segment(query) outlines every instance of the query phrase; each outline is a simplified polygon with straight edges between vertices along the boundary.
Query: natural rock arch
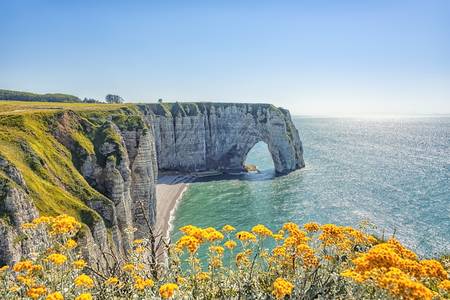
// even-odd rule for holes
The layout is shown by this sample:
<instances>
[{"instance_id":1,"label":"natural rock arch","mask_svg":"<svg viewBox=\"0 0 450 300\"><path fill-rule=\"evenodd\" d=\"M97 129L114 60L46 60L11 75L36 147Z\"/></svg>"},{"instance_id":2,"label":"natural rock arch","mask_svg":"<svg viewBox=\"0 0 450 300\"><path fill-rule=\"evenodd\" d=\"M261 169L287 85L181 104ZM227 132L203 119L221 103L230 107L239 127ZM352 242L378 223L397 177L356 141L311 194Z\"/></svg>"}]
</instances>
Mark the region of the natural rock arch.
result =
<instances>
[{"instance_id":1,"label":"natural rock arch","mask_svg":"<svg viewBox=\"0 0 450 300\"><path fill-rule=\"evenodd\" d=\"M160 170L174 170L187 172L204 171L216 171L231 172L242 171L246 155L257 142L262 141L267 144L272 157L277 174L285 174L300 168L304 167L302 145L297 130L293 124L288 111L268 104L198 103L163 103L142 105L138 106L154 127L158 164Z\"/></svg>"},{"instance_id":2,"label":"natural rock arch","mask_svg":"<svg viewBox=\"0 0 450 300\"><path fill-rule=\"evenodd\" d=\"M263 169L275 169L273 159L268 147L267 143L263 141L258 141L245 155L243 164L245 169L252 166L256 167L256 169L260 171ZM255 158L256 155L256 160Z\"/></svg>"}]
</instances>

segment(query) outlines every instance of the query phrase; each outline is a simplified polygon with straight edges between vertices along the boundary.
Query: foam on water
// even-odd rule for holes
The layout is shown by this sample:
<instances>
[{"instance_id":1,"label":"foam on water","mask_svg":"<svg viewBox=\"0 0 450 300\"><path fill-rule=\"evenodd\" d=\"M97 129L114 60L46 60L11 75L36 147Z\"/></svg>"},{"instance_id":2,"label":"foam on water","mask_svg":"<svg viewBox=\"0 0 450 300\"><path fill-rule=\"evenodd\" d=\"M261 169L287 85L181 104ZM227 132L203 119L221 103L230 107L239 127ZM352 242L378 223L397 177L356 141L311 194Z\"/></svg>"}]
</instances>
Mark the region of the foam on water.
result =
<instances>
[{"instance_id":1,"label":"foam on water","mask_svg":"<svg viewBox=\"0 0 450 300\"><path fill-rule=\"evenodd\" d=\"M226 223L248 230L252 225L263 223L275 229L287 221L303 223L313 220L323 223L333 223L356 226L362 221L368 220L377 226L376 232L388 235L395 233L400 240L424 256L429 256L450 252L450 117L418 118L403 118L362 119L348 118L294 118L304 145L306 168L283 177L273 177L273 166L264 144L256 146L248 159L264 172L260 174L251 174L228 179L193 183L186 192L176 213L174 228L189 224L220 227Z\"/></svg>"}]
</instances>

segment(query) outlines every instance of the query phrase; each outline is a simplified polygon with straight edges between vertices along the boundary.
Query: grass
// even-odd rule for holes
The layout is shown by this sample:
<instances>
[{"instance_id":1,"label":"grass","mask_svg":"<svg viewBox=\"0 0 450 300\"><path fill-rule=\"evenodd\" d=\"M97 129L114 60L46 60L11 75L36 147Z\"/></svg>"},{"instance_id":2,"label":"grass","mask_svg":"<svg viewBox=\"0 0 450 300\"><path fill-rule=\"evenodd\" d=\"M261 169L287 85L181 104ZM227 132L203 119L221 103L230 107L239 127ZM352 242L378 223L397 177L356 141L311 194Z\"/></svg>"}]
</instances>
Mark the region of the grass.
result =
<instances>
[{"instance_id":1,"label":"grass","mask_svg":"<svg viewBox=\"0 0 450 300\"><path fill-rule=\"evenodd\" d=\"M0 101L0 154L17 168L21 172L30 191L30 195L39 212L44 215L51 215L68 214L89 225L96 220L101 219L100 215L86 205L87 201L104 201L106 205L112 205L110 200L91 187L79 172L80 165L88 155L98 154L98 149L103 142L107 141L116 145L117 150L114 154L120 160L123 151L120 138L112 129L109 118L120 128L132 130L145 128L145 124L141 120L134 105L124 104L47 103L39 102ZM58 129L72 144L74 149L68 149L55 136ZM104 162L107 158L98 157Z\"/></svg>"},{"instance_id":2,"label":"grass","mask_svg":"<svg viewBox=\"0 0 450 300\"><path fill-rule=\"evenodd\" d=\"M39 112L51 112L68 110L72 110L77 112L88 111L94 112L97 111L113 111L121 108L125 108L135 106L132 104L100 104L78 103L62 103L40 102L9 101L0 100L0 115L17 115L34 113Z\"/></svg>"}]
</instances>

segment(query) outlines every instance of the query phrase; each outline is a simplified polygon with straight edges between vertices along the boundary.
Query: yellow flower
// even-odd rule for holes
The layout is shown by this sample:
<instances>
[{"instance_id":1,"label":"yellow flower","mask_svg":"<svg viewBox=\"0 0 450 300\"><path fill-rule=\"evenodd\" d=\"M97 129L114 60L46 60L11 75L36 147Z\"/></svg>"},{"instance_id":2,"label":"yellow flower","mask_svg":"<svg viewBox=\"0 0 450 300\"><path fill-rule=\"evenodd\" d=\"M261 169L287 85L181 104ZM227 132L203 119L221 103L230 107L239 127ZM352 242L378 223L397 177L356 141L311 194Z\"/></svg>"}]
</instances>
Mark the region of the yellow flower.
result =
<instances>
[{"instance_id":1,"label":"yellow flower","mask_svg":"<svg viewBox=\"0 0 450 300\"><path fill-rule=\"evenodd\" d=\"M45 287L43 286L36 286L38 287L33 287L28 290L27 292L27 296L33 299L36 299L40 297L45 294L46 294L47 291Z\"/></svg>"},{"instance_id":2,"label":"yellow flower","mask_svg":"<svg viewBox=\"0 0 450 300\"><path fill-rule=\"evenodd\" d=\"M226 226L223 226L222 230L225 232L231 232L236 230L233 226L229 225L224 225Z\"/></svg>"},{"instance_id":3,"label":"yellow flower","mask_svg":"<svg viewBox=\"0 0 450 300\"><path fill-rule=\"evenodd\" d=\"M275 247L272 251L273 253L273 255L278 256L285 256L286 254L286 248L283 246L279 246Z\"/></svg>"},{"instance_id":4,"label":"yellow flower","mask_svg":"<svg viewBox=\"0 0 450 300\"><path fill-rule=\"evenodd\" d=\"M127 272L131 272L135 270L135 266L133 264L129 263L127 264L125 264L122 268L122 270Z\"/></svg>"},{"instance_id":5,"label":"yellow flower","mask_svg":"<svg viewBox=\"0 0 450 300\"><path fill-rule=\"evenodd\" d=\"M65 247L70 250L71 249L72 249L76 248L78 244L77 243L75 240L71 239L70 239L66 242Z\"/></svg>"},{"instance_id":6,"label":"yellow flower","mask_svg":"<svg viewBox=\"0 0 450 300\"><path fill-rule=\"evenodd\" d=\"M242 241L250 241L248 240L254 241L256 240L256 236L251 233L247 231L241 231L236 234L236 238Z\"/></svg>"},{"instance_id":7,"label":"yellow flower","mask_svg":"<svg viewBox=\"0 0 450 300\"><path fill-rule=\"evenodd\" d=\"M222 261L220 257L216 257L212 258L210 265L213 267L218 268L222 266Z\"/></svg>"},{"instance_id":8,"label":"yellow flower","mask_svg":"<svg viewBox=\"0 0 450 300\"><path fill-rule=\"evenodd\" d=\"M80 294L77 298L76 296L75 300L91 300L93 299L91 294L89 293L84 293L82 294Z\"/></svg>"},{"instance_id":9,"label":"yellow flower","mask_svg":"<svg viewBox=\"0 0 450 300\"><path fill-rule=\"evenodd\" d=\"M80 287L91 288L94 286L94 282L92 278L85 274L82 274L75 278L74 282L77 287Z\"/></svg>"},{"instance_id":10,"label":"yellow flower","mask_svg":"<svg viewBox=\"0 0 450 300\"><path fill-rule=\"evenodd\" d=\"M187 281L184 277L180 276L178 276L177 279L177 283L180 285L182 285L186 283Z\"/></svg>"},{"instance_id":11,"label":"yellow flower","mask_svg":"<svg viewBox=\"0 0 450 300\"><path fill-rule=\"evenodd\" d=\"M437 278L443 280L447 279L448 274L447 273L442 265L438 261L434 260L423 260L419 263L422 265L422 276L434 278Z\"/></svg>"},{"instance_id":12,"label":"yellow flower","mask_svg":"<svg viewBox=\"0 0 450 300\"><path fill-rule=\"evenodd\" d=\"M314 267L318 265L319 261L316 257L314 253L314 250L306 244L302 244L298 245L296 250L297 254L298 255L302 258L303 262L303 264L307 267Z\"/></svg>"},{"instance_id":13,"label":"yellow flower","mask_svg":"<svg viewBox=\"0 0 450 300\"><path fill-rule=\"evenodd\" d=\"M202 235L203 239L213 242L217 240L222 240L224 237L222 233L211 227L204 229Z\"/></svg>"},{"instance_id":14,"label":"yellow flower","mask_svg":"<svg viewBox=\"0 0 450 300\"><path fill-rule=\"evenodd\" d=\"M35 281L33 277L29 276L26 276L18 275L16 278L19 282L29 287L31 287L35 285Z\"/></svg>"},{"instance_id":15,"label":"yellow flower","mask_svg":"<svg viewBox=\"0 0 450 300\"><path fill-rule=\"evenodd\" d=\"M203 238L203 234L204 234L202 229L198 227L192 225L188 225L180 228L180 232L181 231L187 235L193 237L194 237L200 242L202 242Z\"/></svg>"},{"instance_id":16,"label":"yellow flower","mask_svg":"<svg viewBox=\"0 0 450 300\"><path fill-rule=\"evenodd\" d=\"M177 241L176 245L177 249L182 250L185 248L186 248L190 251L188 252L194 253L196 252L200 245L200 240L193 236L183 236Z\"/></svg>"},{"instance_id":17,"label":"yellow flower","mask_svg":"<svg viewBox=\"0 0 450 300\"><path fill-rule=\"evenodd\" d=\"M305 225L303 226L306 231L311 232L315 232L319 230L320 228L319 224L314 222L310 222L310 223L303 224Z\"/></svg>"},{"instance_id":18,"label":"yellow flower","mask_svg":"<svg viewBox=\"0 0 450 300\"><path fill-rule=\"evenodd\" d=\"M49 300L64 300L64 299L63 295L59 292L55 292L50 294L44 299Z\"/></svg>"},{"instance_id":19,"label":"yellow flower","mask_svg":"<svg viewBox=\"0 0 450 300\"><path fill-rule=\"evenodd\" d=\"M281 234L273 234L272 238L273 237L275 240L279 241L277 240L283 240L284 236Z\"/></svg>"},{"instance_id":20,"label":"yellow flower","mask_svg":"<svg viewBox=\"0 0 450 300\"><path fill-rule=\"evenodd\" d=\"M42 216L37 218L32 221L34 225L35 224L38 225L43 223L46 224L51 224L49 223L53 222L54 218L53 217L43 216Z\"/></svg>"},{"instance_id":21,"label":"yellow flower","mask_svg":"<svg viewBox=\"0 0 450 300\"><path fill-rule=\"evenodd\" d=\"M210 277L209 273L205 272L200 272L199 274L198 272L196 279L197 277L197 280L201 281L208 280Z\"/></svg>"},{"instance_id":22,"label":"yellow flower","mask_svg":"<svg viewBox=\"0 0 450 300\"><path fill-rule=\"evenodd\" d=\"M0 267L0 274L8 270L9 268L9 266L2 266L4 267Z\"/></svg>"},{"instance_id":23,"label":"yellow flower","mask_svg":"<svg viewBox=\"0 0 450 300\"><path fill-rule=\"evenodd\" d=\"M145 252L145 248L140 246L138 247L136 247L134 251L136 252L134 253L141 254Z\"/></svg>"},{"instance_id":24,"label":"yellow flower","mask_svg":"<svg viewBox=\"0 0 450 300\"><path fill-rule=\"evenodd\" d=\"M106 285L117 285L119 283L119 279L116 277L111 277L107 279L104 283Z\"/></svg>"},{"instance_id":25,"label":"yellow flower","mask_svg":"<svg viewBox=\"0 0 450 300\"><path fill-rule=\"evenodd\" d=\"M13 267L13 271L17 272L26 271L30 270L32 268L33 264L31 260L26 260L16 263Z\"/></svg>"},{"instance_id":26,"label":"yellow flower","mask_svg":"<svg viewBox=\"0 0 450 300\"><path fill-rule=\"evenodd\" d=\"M28 274L35 273L43 271L43 269L44 269L42 265L32 265L30 269L28 270Z\"/></svg>"},{"instance_id":27,"label":"yellow flower","mask_svg":"<svg viewBox=\"0 0 450 300\"><path fill-rule=\"evenodd\" d=\"M134 287L139 290L143 290L147 287L151 287L155 284L154 283L152 279L145 279L140 277L136 277Z\"/></svg>"},{"instance_id":28,"label":"yellow flower","mask_svg":"<svg viewBox=\"0 0 450 300\"><path fill-rule=\"evenodd\" d=\"M258 224L252 228L252 232L259 235L264 237L268 237L273 235L273 232L265 226L261 224Z\"/></svg>"},{"instance_id":29,"label":"yellow flower","mask_svg":"<svg viewBox=\"0 0 450 300\"><path fill-rule=\"evenodd\" d=\"M67 260L67 258L66 256L62 254L55 253L50 255L47 258L47 260L53 263L53 264L60 265L64 264Z\"/></svg>"},{"instance_id":30,"label":"yellow flower","mask_svg":"<svg viewBox=\"0 0 450 300\"><path fill-rule=\"evenodd\" d=\"M210 246L209 249L210 252L214 252L220 255L222 255L224 251L224 248L220 246Z\"/></svg>"},{"instance_id":31,"label":"yellow flower","mask_svg":"<svg viewBox=\"0 0 450 300\"><path fill-rule=\"evenodd\" d=\"M237 243L235 241L231 240L230 240L226 242L225 241L224 246L227 248L231 250L232 249L236 247L237 245Z\"/></svg>"},{"instance_id":32,"label":"yellow flower","mask_svg":"<svg viewBox=\"0 0 450 300\"><path fill-rule=\"evenodd\" d=\"M75 260L72 264L74 268L78 269L82 269L87 265L85 261L82 259L78 259L80 260Z\"/></svg>"},{"instance_id":33,"label":"yellow flower","mask_svg":"<svg viewBox=\"0 0 450 300\"><path fill-rule=\"evenodd\" d=\"M450 280L443 280L438 286L438 288L446 291L450 292Z\"/></svg>"},{"instance_id":34,"label":"yellow flower","mask_svg":"<svg viewBox=\"0 0 450 300\"><path fill-rule=\"evenodd\" d=\"M161 286L159 290L159 293L162 298L165 299L171 298L174 294L175 290L179 289L178 288L178 285L173 283L166 283Z\"/></svg>"},{"instance_id":35,"label":"yellow flower","mask_svg":"<svg viewBox=\"0 0 450 300\"><path fill-rule=\"evenodd\" d=\"M135 245L139 245L144 243L145 241L142 239L137 239L133 241L134 246Z\"/></svg>"},{"instance_id":36,"label":"yellow flower","mask_svg":"<svg viewBox=\"0 0 450 300\"><path fill-rule=\"evenodd\" d=\"M249 264L250 262L249 257L248 259L248 255L252 254L251 253L251 251L245 251L237 254L235 258L236 260L236 264L239 265L244 265L244 266Z\"/></svg>"},{"instance_id":37,"label":"yellow flower","mask_svg":"<svg viewBox=\"0 0 450 300\"><path fill-rule=\"evenodd\" d=\"M378 280L378 285L383 288L387 289L392 295L400 297L404 299L419 300L430 300L434 297L434 293L429 289L425 286L419 282L412 280L408 275L404 273L400 270L396 268L390 268L388 272L382 275Z\"/></svg>"},{"instance_id":38,"label":"yellow flower","mask_svg":"<svg viewBox=\"0 0 450 300\"><path fill-rule=\"evenodd\" d=\"M81 228L81 224L74 218L70 216L66 215L60 215L56 217L50 222L50 234L75 234Z\"/></svg>"},{"instance_id":39,"label":"yellow flower","mask_svg":"<svg viewBox=\"0 0 450 300\"><path fill-rule=\"evenodd\" d=\"M273 284L273 292L274 296L278 299L285 299L283 298L287 295L291 295L294 285L288 281L282 278L277 278Z\"/></svg>"}]
</instances>

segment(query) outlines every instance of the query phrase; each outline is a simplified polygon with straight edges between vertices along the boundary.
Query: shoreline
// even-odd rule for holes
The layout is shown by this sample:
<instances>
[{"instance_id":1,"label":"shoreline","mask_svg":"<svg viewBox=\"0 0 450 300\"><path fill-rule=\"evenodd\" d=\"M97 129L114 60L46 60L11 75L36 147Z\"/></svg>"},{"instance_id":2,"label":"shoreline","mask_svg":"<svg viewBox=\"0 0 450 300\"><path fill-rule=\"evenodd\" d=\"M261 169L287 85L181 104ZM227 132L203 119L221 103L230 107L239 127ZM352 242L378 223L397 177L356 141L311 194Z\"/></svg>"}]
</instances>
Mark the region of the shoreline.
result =
<instances>
[{"instance_id":1,"label":"shoreline","mask_svg":"<svg viewBox=\"0 0 450 300\"><path fill-rule=\"evenodd\" d=\"M184 193L188 189L189 183L194 181L195 177L190 175L162 175L158 180L156 187L156 220L155 229L164 241L170 241L170 234L173 229L173 222L175 217L175 213Z\"/></svg>"}]
</instances>

